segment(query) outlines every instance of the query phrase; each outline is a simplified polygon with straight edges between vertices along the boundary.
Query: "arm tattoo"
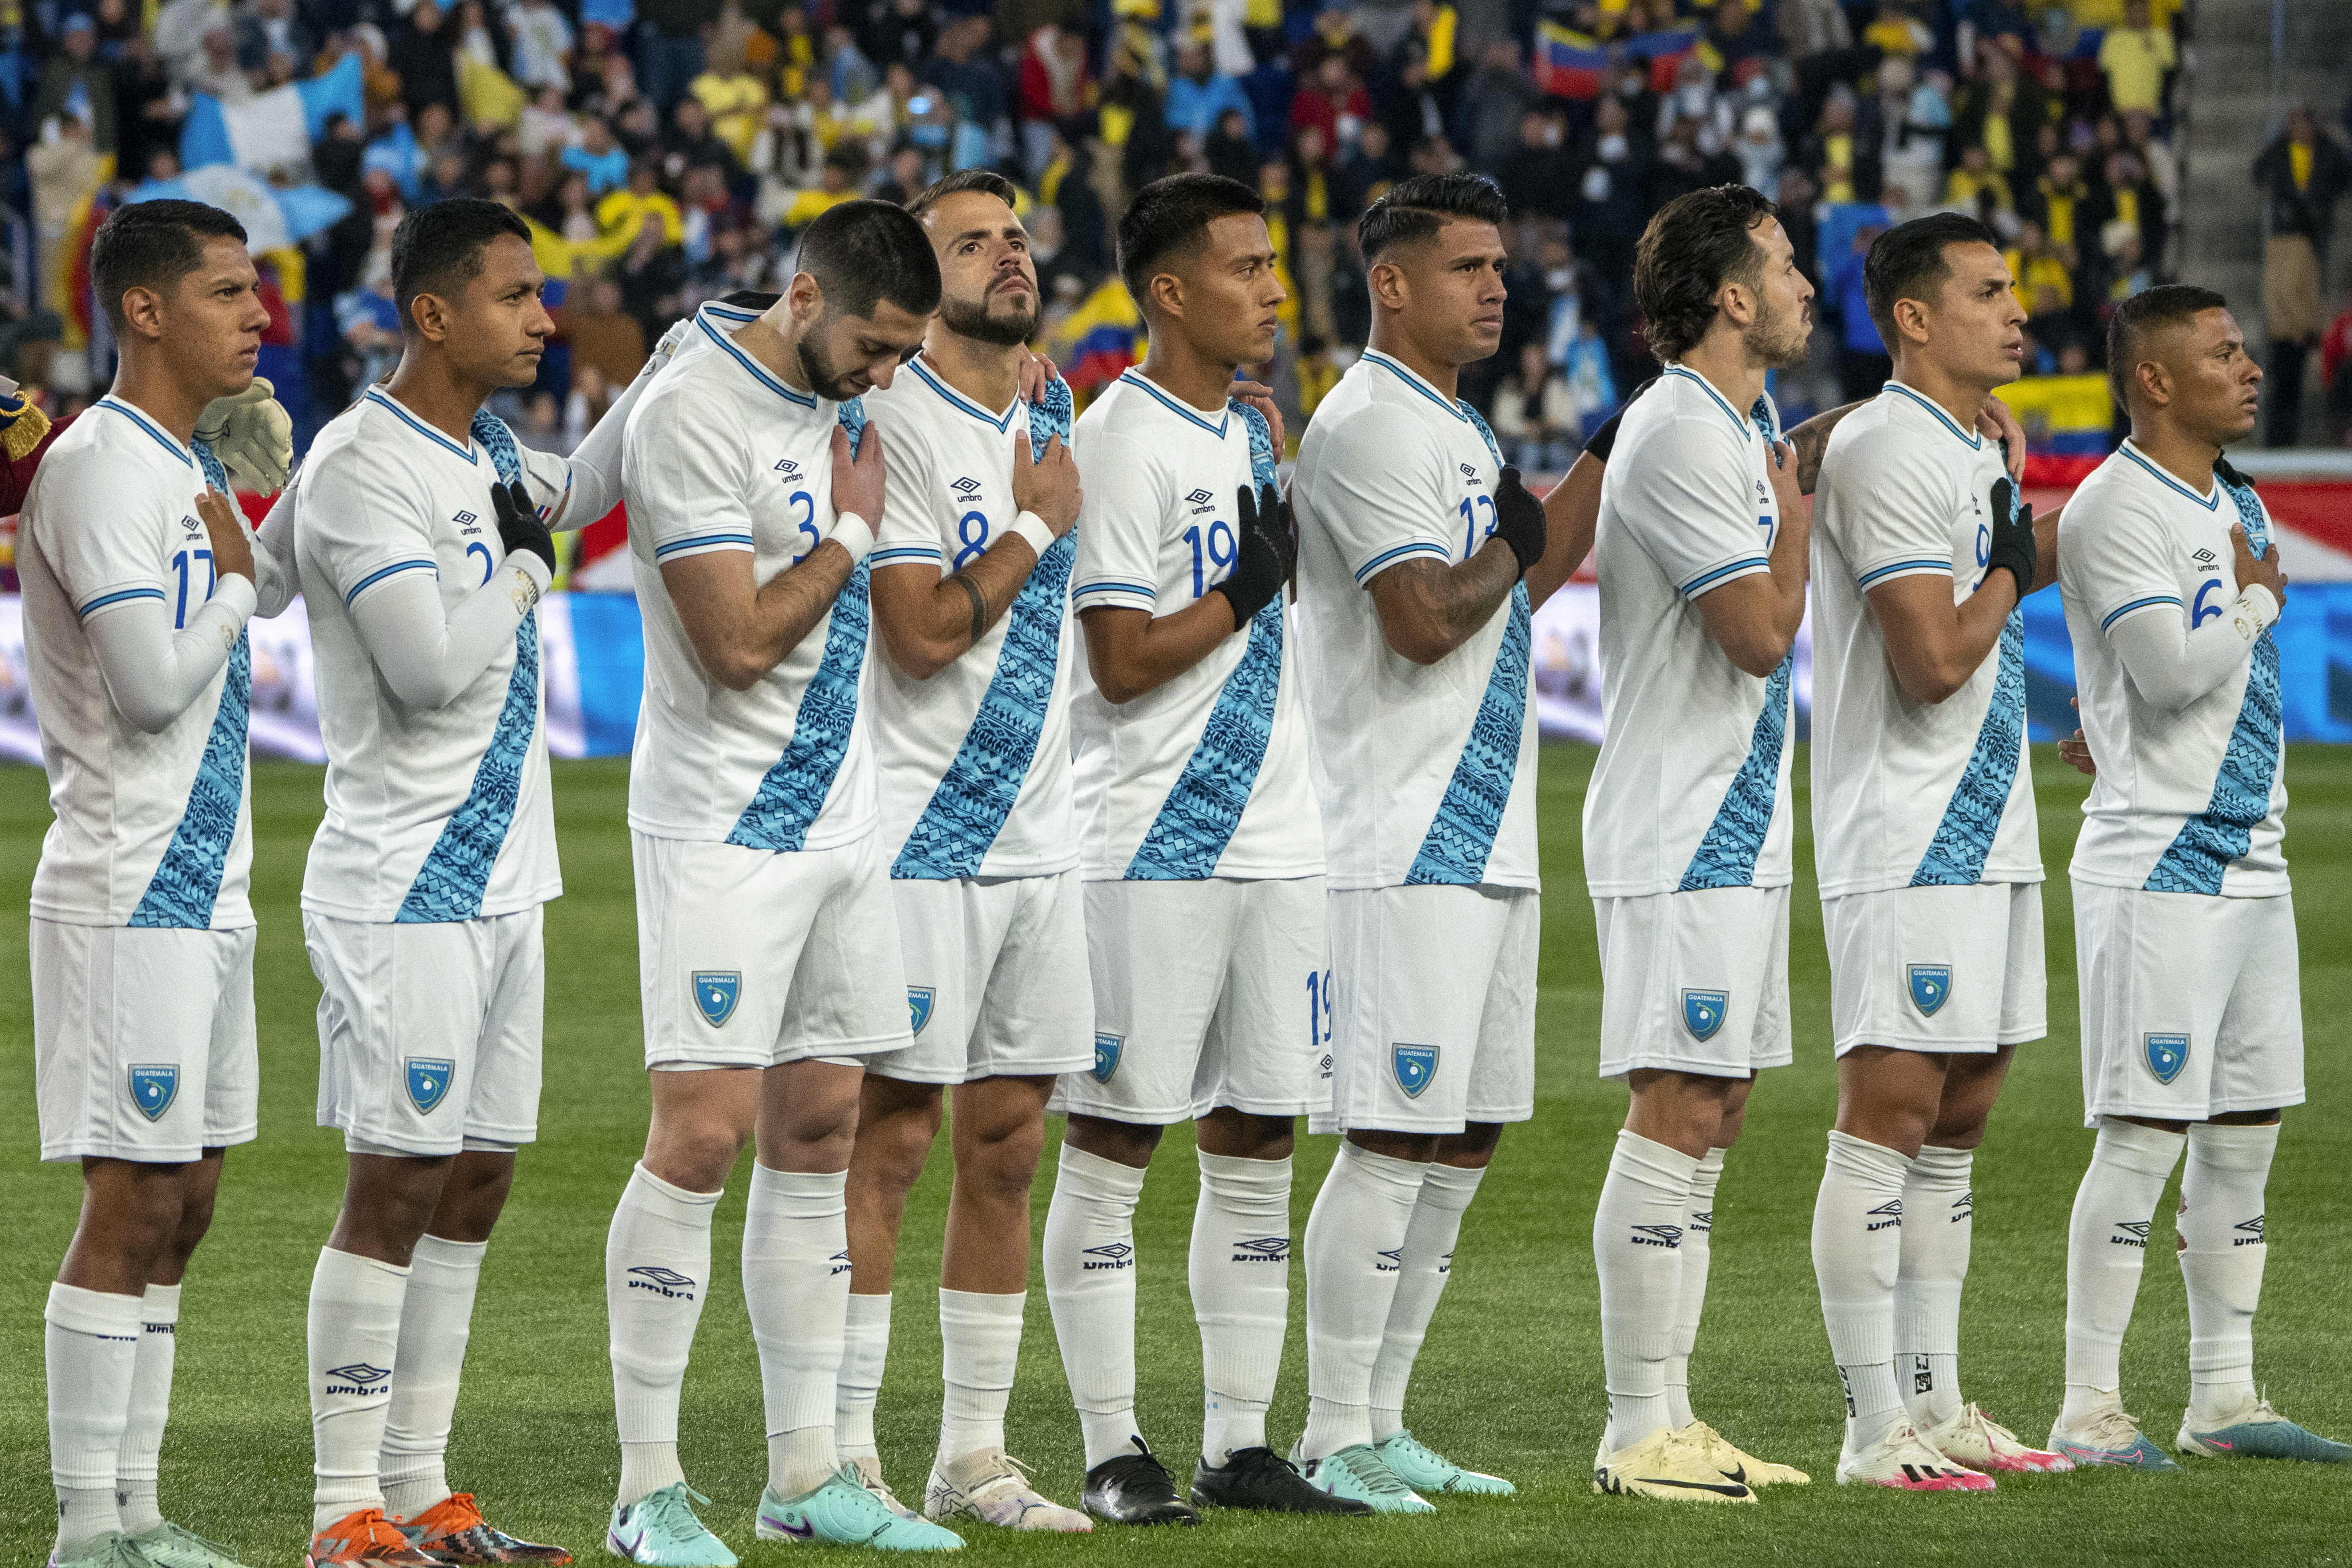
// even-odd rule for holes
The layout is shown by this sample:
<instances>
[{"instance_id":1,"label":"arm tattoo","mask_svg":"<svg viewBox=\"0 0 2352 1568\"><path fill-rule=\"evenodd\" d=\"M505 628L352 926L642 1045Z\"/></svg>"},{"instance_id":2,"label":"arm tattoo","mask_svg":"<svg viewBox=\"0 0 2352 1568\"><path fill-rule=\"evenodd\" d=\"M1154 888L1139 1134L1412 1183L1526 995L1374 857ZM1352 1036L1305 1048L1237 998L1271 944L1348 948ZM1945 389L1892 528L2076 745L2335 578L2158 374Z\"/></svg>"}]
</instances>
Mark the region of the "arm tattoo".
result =
<instances>
[{"instance_id":1,"label":"arm tattoo","mask_svg":"<svg viewBox=\"0 0 2352 1568\"><path fill-rule=\"evenodd\" d=\"M981 588L967 575L958 572L950 579L961 587L970 601L970 619L969 637L970 644L976 645L985 635L989 622L985 597Z\"/></svg>"},{"instance_id":2,"label":"arm tattoo","mask_svg":"<svg viewBox=\"0 0 2352 1568\"><path fill-rule=\"evenodd\" d=\"M1498 551L1482 550L1456 566L1424 558L1409 560L1391 569L1413 596L1433 612L1451 640L1458 645L1486 624L1517 581L1517 559L1507 548Z\"/></svg>"},{"instance_id":3,"label":"arm tattoo","mask_svg":"<svg viewBox=\"0 0 2352 1568\"><path fill-rule=\"evenodd\" d=\"M1810 496L1814 493L1827 441L1838 423L1847 415L1864 405L1860 400L1815 416L1785 434L1798 460L1798 481L1801 493Z\"/></svg>"}]
</instances>

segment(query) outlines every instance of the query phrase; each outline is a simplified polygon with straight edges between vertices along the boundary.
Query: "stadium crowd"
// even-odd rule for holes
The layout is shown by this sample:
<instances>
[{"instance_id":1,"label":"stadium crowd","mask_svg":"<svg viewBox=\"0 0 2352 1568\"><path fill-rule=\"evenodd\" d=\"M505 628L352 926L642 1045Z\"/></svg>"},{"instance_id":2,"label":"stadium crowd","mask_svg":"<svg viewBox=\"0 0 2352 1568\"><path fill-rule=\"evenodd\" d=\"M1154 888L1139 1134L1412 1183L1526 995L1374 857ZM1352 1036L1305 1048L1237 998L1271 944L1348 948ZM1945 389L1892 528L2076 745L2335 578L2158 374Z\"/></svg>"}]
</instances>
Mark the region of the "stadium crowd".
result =
<instances>
[{"instance_id":1,"label":"stadium crowd","mask_svg":"<svg viewBox=\"0 0 2352 1568\"><path fill-rule=\"evenodd\" d=\"M397 357L387 241L404 209L460 192L501 199L530 218L562 331L537 387L503 410L531 445L570 450L677 315L731 289L773 288L798 228L855 195L903 198L949 170L990 164L1017 179L1048 283L1047 343L1082 398L1139 355L1140 321L1113 268L1109 237L1131 191L1176 169L1229 174L1265 194L1291 291L1277 362L1263 369L1297 432L1369 331L1352 221L1395 177L1472 167L1497 177L1519 222L1504 349L1464 385L1530 469L1556 469L1646 373L1629 284L1633 247L1650 214L1682 191L1738 180L1775 196L1821 299L1815 362L1777 389L1791 416L1875 389L1889 364L1862 303L1861 254L1884 226L1947 205L1981 215L2001 234L2031 320L2032 374L2095 372L2112 304L2168 274L2181 177L2173 132L2184 18L2175 0L26 0L0 41L0 196L13 225L0 368L68 413L104 389L106 325L89 308L85 255L95 225L142 185L183 176L192 121L357 65L357 90L278 167L247 168L276 188L322 187L342 216L266 258L273 324L265 365L305 437ZM2323 237L2352 159L2307 113L2294 120L2257 165L2273 233ZM2352 314L2329 325L2314 270L2291 354L2319 346L2352 411Z\"/></svg>"}]
</instances>

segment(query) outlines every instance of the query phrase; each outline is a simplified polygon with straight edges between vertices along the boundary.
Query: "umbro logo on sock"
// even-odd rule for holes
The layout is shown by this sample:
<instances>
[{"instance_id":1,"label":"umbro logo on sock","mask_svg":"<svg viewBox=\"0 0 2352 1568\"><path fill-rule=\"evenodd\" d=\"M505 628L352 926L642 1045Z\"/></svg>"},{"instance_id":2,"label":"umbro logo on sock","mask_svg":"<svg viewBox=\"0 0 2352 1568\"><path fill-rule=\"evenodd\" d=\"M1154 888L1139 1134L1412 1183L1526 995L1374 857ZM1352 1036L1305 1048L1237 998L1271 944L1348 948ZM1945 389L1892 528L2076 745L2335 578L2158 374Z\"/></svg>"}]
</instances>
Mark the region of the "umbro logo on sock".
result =
<instances>
[{"instance_id":1,"label":"umbro logo on sock","mask_svg":"<svg viewBox=\"0 0 2352 1568\"><path fill-rule=\"evenodd\" d=\"M847 1250L834 1255L830 1260L831 1266L829 1277L836 1277L851 1271L851 1266Z\"/></svg>"},{"instance_id":2,"label":"umbro logo on sock","mask_svg":"<svg viewBox=\"0 0 2352 1568\"><path fill-rule=\"evenodd\" d=\"M2238 1223L2234 1227L2237 1231L2252 1233L2233 1238L2232 1246L2265 1245L2264 1229L2266 1215L2258 1215L2251 1220Z\"/></svg>"},{"instance_id":3,"label":"umbro logo on sock","mask_svg":"<svg viewBox=\"0 0 2352 1568\"><path fill-rule=\"evenodd\" d=\"M366 1397L389 1392L391 1370L376 1367L362 1361L331 1369L325 1374L327 1381L323 1393L330 1395L341 1394Z\"/></svg>"},{"instance_id":4,"label":"umbro logo on sock","mask_svg":"<svg viewBox=\"0 0 2352 1568\"><path fill-rule=\"evenodd\" d=\"M1881 1216L1866 1223L1866 1232L1874 1233L1884 1228L1900 1227L1902 1224L1903 1204L1901 1199L1897 1198L1867 1211L1866 1220L1871 1216Z\"/></svg>"},{"instance_id":5,"label":"umbro logo on sock","mask_svg":"<svg viewBox=\"0 0 2352 1568\"><path fill-rule=\"evenodd\" d=\"M1449 1274L1454 1253L1450 1251L1442 1257L1437 1267L1436 1272L1443 1274Z\"/></svg>"},{"instance_id":6,"label":"umbro logo on sock","mask_svg":"<svg viewBox=\"0 0 2352 1568\"><path fill-rule=\"evenodd\" d=\"M695 1279L666 1268L656 1266L644 1266L629 1269L629 1289L646 1290L667 1299L695 1300Z\"/></svg>"},{"instance_id":7,"label":"umbro logo on sock","mask_svg":"<svg viewBox=\"0 0 2352 1568\"><path fill-rule=\"evenodd\" d=\"M1376 1257L1381 1260L1375 1263L1375 1272L1398 1272L1401 1268L1402 1246L1397 1249L1380 1251Z\"/></svg>"},{"instance_id":8,"label":"umbro logo on sock","mask_svg":"<svg viewBox=\"0 0 2352 1568\"><path fill-rule=\"evenodd\" d=\"M1128 1269L1132 1268L1132 1247L1125 1243L1116 1242L1082 1249L1087 1259L1082 1266L1085 1271Z\"/></svg>"},{"instance_id":9,"label":"umbro logo on sock","mask_svg":"<svg viewBox=\"0 0 2352 1568\"><path fill-rule=\"evenodd\" d=\"M1712 1210L1708 1211L1694 1211L1688 1215L1689 1231L1696 1233L1711 1233Z\"/></svg>"},{"instance_id":10,"label":"umbro logo on sock","mask_svg":"<svg viewBox=\"0 0 2352 1568\"><path fill-rule=\"evenodd\" d=\"M1630 1239L1633 1244L1678 1248L1683 1233L1682 1226L1669 1225L1633 1226Z\"/></svg>"},{"instance_id":11,"label":"umbro logo on sock","mask_svg":"<svg viewBox=\"0 0 2352 1568\"><path fill-rule=\"evenodd\" d=\"M1291 1238L1287 1237L1272 1237L1234 1241L1231 1260L1237 1263L1286 1263L1289 1260Z\"/></svg>"},{"instance_id":12,"label":"umbro logo on sock","mask_svg":"<svg viewBox=\"0 0 2352 1568\"><path fill-rule=\"evenodd\" d=\"M2145 1249L2147 1238L2152 1221L2136 1222L2114 1222L2113 1230L2127 1234L2110 1235L2110 1244Z\"/></svg>"},{"instance_id":13,"label":"umbro logo on sock","mask_svg":"<svg viewBox=\"0 0 2352 1568\"><path fill-rule=\"evenodd\" d=\"M1958 1223L1972 1217L1973 1190L1963 1194L1953 1202L1948 1217L1948 1223Z\"/></svg>"}]
</instances>

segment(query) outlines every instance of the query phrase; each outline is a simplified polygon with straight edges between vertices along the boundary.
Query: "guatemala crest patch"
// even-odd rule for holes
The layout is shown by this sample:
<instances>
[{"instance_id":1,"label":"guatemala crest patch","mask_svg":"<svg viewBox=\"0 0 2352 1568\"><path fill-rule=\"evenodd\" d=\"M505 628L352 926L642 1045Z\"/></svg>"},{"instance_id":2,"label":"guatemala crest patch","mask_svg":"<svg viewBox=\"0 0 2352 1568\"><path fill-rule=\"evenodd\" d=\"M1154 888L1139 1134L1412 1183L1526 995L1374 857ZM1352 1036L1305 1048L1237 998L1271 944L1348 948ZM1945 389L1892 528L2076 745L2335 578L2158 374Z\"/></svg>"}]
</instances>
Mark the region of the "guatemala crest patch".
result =
<instances>
[{"instance_id":1,"label":"guatemala crest patch","mask_svg":"<svg viewBox=\"0 0 2352 1568\"><path fill-rule=\"evenodd\" d=\"M443 1101L454 1073L454 1060L447 1058L412 1058L404 1060L404 1080L409 1098L420 1112L429 1114Z\"/></svg>"},{"instance_id":2,"label":"guatemala crest patch","mask_svg":"<svg viewBox=\"0 0 2352 1568\"><path fill-rule=\"evenodd\" d=\"M1108 1083L1117 1071L1123 1049L1123 1036L1098 1033L1094 1036L1094 1062L1089 1073L1099 1083Z\"/></svg>"},{"instance_id":3,"label":"guatemala crest patch","mask_svg":"<svg viewBox=\"0 0 2352 1568\"><path fill-rule=\"evenodd\" d=\"M723 1026L730 1017L740 1000L741 980L740 972L695 972L691 977L697 1005L705 1021L714 1027Z\"/></svg>"},{"instance_id":4,"label":"guatemala crest patch","mask_svg":"<svg viewBox=\"0 0 2352 1568\"><path fill-rule=\"evenodd\" d=\"M171 1064L131 1065L129 1070L130 1092L135 1107L150 1123L156 1121L169 1110L176 1096L178 1067Z\"/></svg>"},{"instance_id":5,"label":"guatemala crest patch","mask_svg":"<svg viewBox=\"0 0 2352 1568\"><path fill-rule=\"evenodd\" d=\"M2189 1038L2184 1034L2168 1034L2151 1033L2144 1036L2144 1058L2147 1068L2159 1083L2168 1085L2178 1077L2187 1062L2189 1050Z\"/></svg>"},{"instance_id":6,"label":"guatemala crest patch","mask_svg":"<svg viewBox=\"0 0 2352 1568\"><path fill-rule=\"evenodd\" d=\"M1720 1029L1727 1013L1727 991L1686 989L1681 992L1683 1019L1693 1038L1703 1041L1709 1038Z\"/></svg>"},{"instance_id":7,"label":"guatemala crest patch","mask_svg":"<svg viewBox=\"0 0 2352 1568\"><path fill-rule=\"evenodd\" d=\"M933 1012L935 988L908 986L908 993L911 1034L919 1036Z\"/></svg>"},{"instance_id":8,"label":"guatemala crest patch","mask_svg":"<svg viewBox=\"0 0 2352 1568\"><path fill-rule=\"evenodd\" d=\"M1391 1048L1391 1067L1396 1082L1409 1099L1417 1099L1433 1079L1441 1048L1435 1046L1393 1043Z\"/></svg>"},{"instance_id":9,"label":"guatemala crest patch","mask_svg":"<svg viewBox=\"0 0 2352 1568\"><path fill-rule=\"evenodd\" d=\"M1909 994L1921 1015L1933 1016L1948 998L1951 984L1950 965L1912 964L1906 968Z\"/></svg>"}]
</instances>

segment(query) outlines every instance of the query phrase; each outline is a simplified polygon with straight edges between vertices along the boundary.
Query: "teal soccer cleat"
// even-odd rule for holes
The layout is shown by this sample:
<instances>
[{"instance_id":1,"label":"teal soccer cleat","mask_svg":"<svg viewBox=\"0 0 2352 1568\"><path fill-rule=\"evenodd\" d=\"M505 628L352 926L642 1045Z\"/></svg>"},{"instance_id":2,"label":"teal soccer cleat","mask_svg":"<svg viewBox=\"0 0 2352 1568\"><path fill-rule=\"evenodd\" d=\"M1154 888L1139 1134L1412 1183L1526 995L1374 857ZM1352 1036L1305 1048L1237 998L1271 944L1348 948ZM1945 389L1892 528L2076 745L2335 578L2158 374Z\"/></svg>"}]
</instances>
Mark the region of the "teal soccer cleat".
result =
<instances>
[{"instance_id":1,"label":"teal soccer cleat","mask_svg":"<svg viewBox=\"0 0 2352 1568\"><path fill-rule=\"evenodd\" d=\"M1448 1492L1462 1495L1514 1496L1517 1487L1500 1477L1466 1469L1422 1444L1409 1431L1402 1429L1373 1445L1373 1451L1402 1485L1418 1493Z\"/></svg>"},{"instance_id":2,"label":"teal soccer cleat","mask_svg":"<svg viewBox=\"0 0 2352 1568\"><path fill-rule=\"evenodd\" d=\"M2175 1441L2180 1453L2209 1458L2260 1458L2328 1463L2352 1463L2352 1447L2320 1436L2279 1415L2265 1399L2250 1395L2228 1421L2209 1428L2194 1429L2186 1416Z\"/></svg>"},{"instance_id":3,"label":"teal soccer cleat","mask_svg":"<svg viewBox=\"0 0 2352 1568\"><path fill-rule=\"evenodd\" d=\"M2102 1412L2079 1429L2053 1426L2047 1447L2082 1468L2096 1467L2136 1468L2153 1471L2178 1471L2179 1466L2139 1431L2136 1419L2117 1408Z\"/></svg>"},{"instance_id":4,"label":"teal soccer cleat","mask_svg":"<svg viewBox=\"0 0 2352 1568\"><path fill-rule=\"evenodd\" d=\"M1308 1484L1333 1496L1364 1503L1377 1513L1415 1514L1435 1511L1434 1507L1396 1476L1370 1444L1352 1444L1323 1458L1307 1460L1295 1448L1290 1459Z\"/></svg>"},{"instance_id":5,"label":"teal soccer cleat","mask_svg":"<svg viewBox=\"0 0 2352 1568\"><path fill-rule=\"evenodd\" d=\"M845 1467L813 1491L793 1500L782 1499L772 1489L762 1491L755 1529L759 1539L791 1542L862 1545L879 1550L918 1552L959 1550L965 1544L960 1536L924 1519L902 1519L866 1489L854 1467Z\"/></svg>"},{"instance_id":6,"label":"teal soccer cleat","mask_svg":"<svg viewBox=\"0 0 2352 1568\"><path fill-rule=\"evenodd\" d=\"M133 1542L157 1568L241 1568L240 1559L234 1549L211 1541L167 1521L130 1536Z\"/></svg>"},{"instance_id":7,"label":"teal soccer cleat","mask_svg":"<svg viewBox=\"0 0 2352 1568\"><path fill-rule=\"evenodd\" d=\"M697 1504L708 1506L711 1500L682 1481L656 1490L634 1503L617 1506L613 1512L605 1543L611 1555L657 1568L735 1568L737 1560L733 1552L701 1522L694 1509Z\"/></svg>"},{"instance_id":8,"label":"teal soccer cleat","mask_svg":"<svg viewBox=\"0 0 2352 1568\"><path fill-rule=\"evenodd\" d=\"M48 1559L48 1568L154 1568L152 1561L145 1555L132 1536L120 1530L104 1533L79 1543L63 1554L53 1551Z\"/></svg>"}]
</instances>

